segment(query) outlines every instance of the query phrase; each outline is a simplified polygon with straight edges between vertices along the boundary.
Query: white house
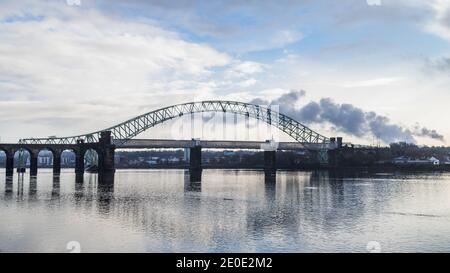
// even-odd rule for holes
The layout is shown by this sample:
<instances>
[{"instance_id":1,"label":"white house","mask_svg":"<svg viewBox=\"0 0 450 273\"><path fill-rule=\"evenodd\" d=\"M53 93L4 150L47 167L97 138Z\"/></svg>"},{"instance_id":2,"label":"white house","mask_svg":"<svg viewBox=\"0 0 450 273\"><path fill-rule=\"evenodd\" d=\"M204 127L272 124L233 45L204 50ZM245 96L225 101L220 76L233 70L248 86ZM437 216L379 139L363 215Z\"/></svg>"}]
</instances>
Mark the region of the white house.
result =
<instances>
[{"instance_id":1,"label":"white house","mask_svg":"<svg viewBox=\"0 0 450 273\"><path fill-rule=\"evenodd\" d=\"M428 161L432 164L434 165L438 165L440 164L440 160L434 157L430 157L429 159L428 157Z\"/></svg>"},{"instance_id":2,"label":"white house","mask_svg":"<svg viewBox=\"0 0 450 273\"><path fill-rule=\"evenodd\" d=\"M440 165L440 160L434 157L425 158L421 159L408 158L408 157L401 156L401 157L394 158L392 161L392 163L397 164L401 164L420 165Z\"/></svg>"}]
</instances>

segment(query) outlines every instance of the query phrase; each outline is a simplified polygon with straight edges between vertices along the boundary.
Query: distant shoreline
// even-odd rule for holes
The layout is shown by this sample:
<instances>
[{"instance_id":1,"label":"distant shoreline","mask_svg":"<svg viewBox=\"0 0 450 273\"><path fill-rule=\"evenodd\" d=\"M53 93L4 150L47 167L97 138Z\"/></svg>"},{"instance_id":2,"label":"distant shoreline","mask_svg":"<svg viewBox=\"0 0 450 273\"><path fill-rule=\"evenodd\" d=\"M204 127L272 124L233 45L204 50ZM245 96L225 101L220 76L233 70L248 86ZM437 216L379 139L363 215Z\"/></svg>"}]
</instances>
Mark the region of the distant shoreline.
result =
<instances>
[{"instance_id":1,"label":"distant shoreline","mask_svg":"<svg viewBox=\"0 0 450 273\"><path fill-rule=\"evenodd\" d=\"M405 171L410 172L428 172L432 171L445 172L450 172L450 165L398 165L387 164L383 165L359 166L343 166L335 167L312 165L308 166L290 167L285 167L281 166L276 170L285 171L315 171L326 170L342 172L349 171L387 172ZM129 167L116 167L117 170L123 169L127 170L140 169L176 169L180 170L189 168L188 166L176 165L159 165L161 166L141 167L143 166ZM206 165L201 168L204 169L229 169L252 170L264 170L263 166L240 166L236 165L224 166ZM50 167L39 167L39 169L52 169L51 165ZM62 167L62 169L73 169L73 167Z\"/></svg>"}]
</instances>

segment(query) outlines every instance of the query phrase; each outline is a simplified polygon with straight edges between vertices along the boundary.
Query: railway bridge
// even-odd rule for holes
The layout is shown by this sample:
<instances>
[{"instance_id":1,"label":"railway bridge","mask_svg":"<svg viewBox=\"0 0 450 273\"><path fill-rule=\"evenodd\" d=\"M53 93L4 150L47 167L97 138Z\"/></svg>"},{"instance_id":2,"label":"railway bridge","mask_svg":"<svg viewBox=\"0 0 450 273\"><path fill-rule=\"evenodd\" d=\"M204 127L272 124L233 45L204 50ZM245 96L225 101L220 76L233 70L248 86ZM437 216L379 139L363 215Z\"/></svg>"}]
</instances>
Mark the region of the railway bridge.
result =
<instances>
[{"instance_id":1,"label":"railway bridge","mask_svg":"<svg viewBox=\"0 0 450 273\"><path fill-rule=\"evenodd\" d=\"M193 170L201 169L201 149L255 149L264 151L265 169L272 172L275 168L275 151L280 150L292 150L305 149L316 152L321 163L326 164L330 162L329 155L342 146L342 138L328 138L312 130L291 117L275 111L268 107L247 103L232 101L209 100L209 101L191 102L169 106L149 112L108 128L87 134L65 137L31 138L25 138L14 144L0 143L0 151L4 151L6 155L6 175L12 175L14 170L14 154L18 151L28 151L30 158L30 175L37 175L38 155L40 150L46 149L52 152L54 160L53 169L54 173L60 173L61 167L61 153L66 150L74 151L75 155L75 173L83 173L85 169L85 162L84 157L87 151L92 150L96 151L98 156L98 173L111 173L115 172L114 163L114 157L115 149L160 148L180 148L189 149L190 157L189 167ZM155 126L176 118L202 112L215 112L232 113L262 121L277 128L291 137L295 141L278 143L271 141L264 142L252 141L217 141L187 140L170 140L134 139L137 135Z\"/></svg>"}]
</instances>

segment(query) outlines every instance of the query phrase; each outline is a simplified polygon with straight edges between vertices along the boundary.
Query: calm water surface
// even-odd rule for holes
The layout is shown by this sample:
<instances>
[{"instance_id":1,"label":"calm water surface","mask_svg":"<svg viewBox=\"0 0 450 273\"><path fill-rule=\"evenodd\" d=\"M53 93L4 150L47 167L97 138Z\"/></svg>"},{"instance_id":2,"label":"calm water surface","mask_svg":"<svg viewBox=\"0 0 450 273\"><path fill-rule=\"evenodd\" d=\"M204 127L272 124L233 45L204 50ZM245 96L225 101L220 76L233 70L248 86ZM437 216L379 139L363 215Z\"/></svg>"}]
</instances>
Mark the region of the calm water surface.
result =
<instances>
[{"instance_id":1,"label":"calm water surface","mask_svg":"<svg viewBox=\"0 0 450 273\"><path fill-rule=\"evenodd\" d=\"M69 241L80 242L82 252L367 252L368 241L378 241L383 252L450 252L450 174L366 174L339 176L326 172L278 172L275 180L266 178L262 171L204 170L201 183L194 181L186 170L120 170L116 172L113 187L98 182L97 174L85 174L83 183L76 183L73 170L66 170L58 177L53 177L51 170L40 170L36 179L31 179L27 173L21 178L16 173L11 182L6 179L3 168L0 172L0 252L68 252L66 246Z\"/></svg>"}]
</instances>

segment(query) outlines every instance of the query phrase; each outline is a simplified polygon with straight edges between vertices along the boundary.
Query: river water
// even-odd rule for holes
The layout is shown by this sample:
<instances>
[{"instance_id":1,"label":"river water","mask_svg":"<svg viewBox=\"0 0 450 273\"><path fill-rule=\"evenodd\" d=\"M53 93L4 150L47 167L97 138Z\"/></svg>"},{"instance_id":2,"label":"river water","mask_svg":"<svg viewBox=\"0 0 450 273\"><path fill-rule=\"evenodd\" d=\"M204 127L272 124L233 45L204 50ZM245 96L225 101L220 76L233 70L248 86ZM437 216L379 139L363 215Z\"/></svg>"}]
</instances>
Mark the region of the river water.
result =
<instances>
[{"instance_id":1,"label":"river water","mask_svg":"<svg viewBox=\"0 0 450 273\"><path fill-rule=\"evenodd\" d=\"M450 252L450 174L431 173L421 174L366 173L339 175L325 171L317 172L298 172L278 171L275 178L256 170L204 170L200 179L183 170L117 170L113 181L99 182L96 174L85 174L83 181L77 180L72 170L64 170L60 176L54 177L51 170L42 169L34 180L28 174L19 177L16 173L11 180L5 178L4 170L0 170L0 252L69 252L69 250L85 252L365 252L369 251L394 252Z\"/></svg>"}]
</instances>

